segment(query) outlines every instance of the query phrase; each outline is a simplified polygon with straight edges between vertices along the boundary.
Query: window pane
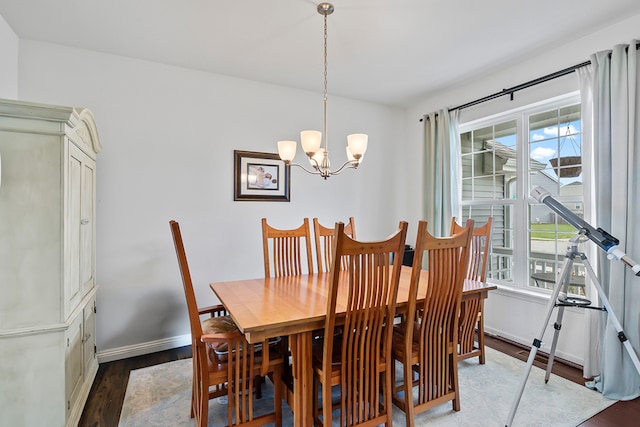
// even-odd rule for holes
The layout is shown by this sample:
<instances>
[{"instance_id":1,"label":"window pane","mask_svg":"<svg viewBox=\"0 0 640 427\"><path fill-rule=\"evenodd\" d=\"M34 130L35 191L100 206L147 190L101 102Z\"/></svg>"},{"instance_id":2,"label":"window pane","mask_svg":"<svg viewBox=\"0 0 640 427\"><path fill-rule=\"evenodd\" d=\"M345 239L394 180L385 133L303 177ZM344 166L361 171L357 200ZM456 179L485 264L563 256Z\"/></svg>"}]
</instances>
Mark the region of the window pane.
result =
<instances>
[{"instance_id":1,"label":"window pane","mask_svg":"<svg viewBox=\"0 0 640 427\"><path fill-rule=\"evenodd\" d=\"M511 224L512 212L512 207L509 205L495 204L475 204L468 206L464 205L462 219L457 222L463 224L468 219L473 219L476 226L483 226L488 220L489 216L493 217L490 261L487 267L487 279L491 279L509 282L513 281L512 269L513 267L513 229L505 224Z\"/></svg>"},{"instance_id":2,"label":"window pane","mask_svg":"<svg viewBox=\"0 0 640 427\"><path fill-rule=\"evenodd\" d=\"M551 193L551 195L581 217L583 216L583 193L581 163L582 156L580 104L535 114L529 117L529 165L530 187L541 186ZM555 214L545 205L535 204L529 206L529 286L548 289L553 289L564 262L570 239L578 231ZM571 275L569 292L573 294L584 295L584 268L581 263L575 261Z\"/></svg>"},{"instance_id":3,"label":"window pane","mask_svg":"<svg viewBox=\"0 0 640 427\"><path fill-rule=\"evenodd\" d=\"M540 185L546 188L545 184L558 188L576 181L582 181L581 169L582 157L580 105L571 106L531 115L529 119L529 165L532 186Z\"/></svg>"},{"instance_id":4,"label":"window pane","mask_svg":"<svg viewBox=\"0 0 640 427\"><path fill-rule=\"evenodd\" d=\"M528 286L547 289L553 289L560 275L562 267L567 259L566 255L570 248L570 239L578 234L578 230L552 211L544 204L530 205L530 215L531 221L529 225L530 241L529 273L531 278ZM577 295L585 296L585 270L580 257L574 257L573 263L570 274L568 293ZM563 204L581 217L583 216L583 203L565 201ZM555 197L558 201L562 196Z\"/></svg>"},{"instance_id":5,"label":"window pane","mask_svg":"<svg viewBox=\"0 0 640 427\"><path fill-rule=\"evenodd\" d=\"M493 236L492 245L494 249L488 269L487 277L507 281L513 281L513 226L512 207L502 202L516 197L517 167L517 120L510 120L461 134L462 190L462 201L473 202L463 207L463 219L472 218L479 225L486 223L488 216L493 216Z\"/></svg>"}]
</instances>

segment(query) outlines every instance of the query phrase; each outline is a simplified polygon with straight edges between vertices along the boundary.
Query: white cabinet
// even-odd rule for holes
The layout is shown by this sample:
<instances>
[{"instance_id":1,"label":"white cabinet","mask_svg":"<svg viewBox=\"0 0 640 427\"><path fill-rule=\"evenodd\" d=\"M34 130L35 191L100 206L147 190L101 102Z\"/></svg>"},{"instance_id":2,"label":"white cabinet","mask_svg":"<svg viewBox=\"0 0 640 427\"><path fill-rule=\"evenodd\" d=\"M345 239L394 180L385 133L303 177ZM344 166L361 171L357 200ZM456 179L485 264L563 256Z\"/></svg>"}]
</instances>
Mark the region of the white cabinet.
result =
<instances>
[{"instance_id":1,"label":"white cabinet","mask_svg":"<svg viewBox=\"0 0 640 427\"><path fill-rule=\"evenodd\" d=\"M98 367L95 344L96 286L95 278L96 156L101 150L93 114L88 110L4 100L0 101L0 324L0 426L73 426L77 425Z\"/></svg>"}]
</instances>

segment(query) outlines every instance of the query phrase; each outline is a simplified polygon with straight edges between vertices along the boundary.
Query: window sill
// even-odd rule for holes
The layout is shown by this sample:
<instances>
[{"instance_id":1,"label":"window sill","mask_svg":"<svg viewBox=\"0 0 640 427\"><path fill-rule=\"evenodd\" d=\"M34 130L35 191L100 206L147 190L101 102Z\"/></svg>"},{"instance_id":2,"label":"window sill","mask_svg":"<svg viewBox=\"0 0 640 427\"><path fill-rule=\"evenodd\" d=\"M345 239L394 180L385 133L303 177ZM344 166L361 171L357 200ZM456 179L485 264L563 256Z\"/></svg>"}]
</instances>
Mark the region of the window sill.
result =
<instances>
[{"instance_id":1,"label":"window sill","mask_svg":"<svg viewBox=\"0 0 640 427\"><path fill-rule=\"evenodd\" d=\"M548 304L551 294L527 289L522 287L509 285L504 283L498 283L494 282L490 284L496 285L498 289L491 292L505 297L517 299L536 304ZM584 307L566 307L568 310L580 313L584 312Z\"/></svg>"}]
</instances>

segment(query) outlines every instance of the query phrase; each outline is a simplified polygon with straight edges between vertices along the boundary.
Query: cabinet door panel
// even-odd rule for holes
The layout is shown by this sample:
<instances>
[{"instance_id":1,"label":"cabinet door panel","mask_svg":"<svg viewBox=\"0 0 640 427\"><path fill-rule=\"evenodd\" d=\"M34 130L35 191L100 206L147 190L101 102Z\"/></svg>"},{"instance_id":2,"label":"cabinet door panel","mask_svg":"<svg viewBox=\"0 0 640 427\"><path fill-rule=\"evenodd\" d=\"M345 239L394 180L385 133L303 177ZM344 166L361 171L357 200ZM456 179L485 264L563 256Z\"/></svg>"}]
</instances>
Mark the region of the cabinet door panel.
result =
<instances>
[{"instance_id":1,"label":"cabinet door panel","mask_svg":"<svg viewBox=\"0 0 640 427\"><path fill-rule=\"evenodd\" d=\"M93 244L95 227L94 226L94 194L95 182L94 163L88 157L82 167L81 197L80 216L80 264L79 277L83 295L94 286L94 259Z\"/></svg>"},{"instance_id":2,"label":"cabinet door panel","mask_svg":"<svg viewBox=\"0 0 640 427\"><path fill-rule=\"evenodd\" d=\"M66 334L66 343L67 347L65 363L65 383L67 411L73 406L83 382L83 361L82 354L83 346L82 342L83 332L83 315L78 315L71 324Z\"/></svg>"},{"instance_id":3,"label":"cabinet door panel","mask_svg":"<svg viewBox=\"0 0 640 427\"><path fill-rule=\"evenodd\" d=\"M69 277L67 285L67 298L69 305L69 311L78 304L82 296L80 292L81 288L79 273L80 271L80 262L81 250L80 246L81 198L82 162L81 153L74 145L70 144L69 167L69 195L68 218L69 258Z\"/></svg>"}]
</instances>

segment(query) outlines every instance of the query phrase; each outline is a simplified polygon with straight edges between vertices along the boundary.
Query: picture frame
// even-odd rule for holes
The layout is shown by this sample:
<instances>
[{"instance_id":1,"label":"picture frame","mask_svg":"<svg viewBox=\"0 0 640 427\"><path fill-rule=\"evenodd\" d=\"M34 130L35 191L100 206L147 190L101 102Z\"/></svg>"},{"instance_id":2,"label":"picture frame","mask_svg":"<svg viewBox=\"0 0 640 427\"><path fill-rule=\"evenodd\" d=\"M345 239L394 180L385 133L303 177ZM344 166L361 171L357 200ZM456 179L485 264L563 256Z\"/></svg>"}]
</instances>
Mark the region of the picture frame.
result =
<instances>
[{"instance_id":1,"label":"picture frame","mask_svg":"<svg viewBox=\"0 0 640 427\"><path fill-rule=\"evenodd\" d=\"M234 150L234 201L277 201L290 202L290 167L274 153L269 153Z\"/></svg>"}]
</instances>

